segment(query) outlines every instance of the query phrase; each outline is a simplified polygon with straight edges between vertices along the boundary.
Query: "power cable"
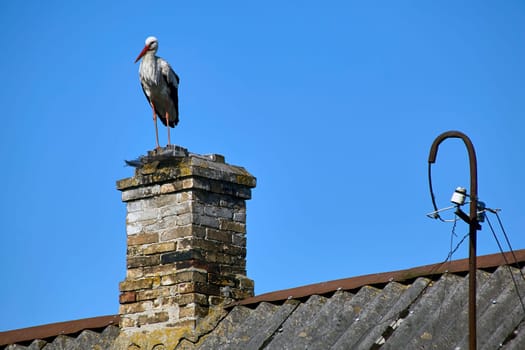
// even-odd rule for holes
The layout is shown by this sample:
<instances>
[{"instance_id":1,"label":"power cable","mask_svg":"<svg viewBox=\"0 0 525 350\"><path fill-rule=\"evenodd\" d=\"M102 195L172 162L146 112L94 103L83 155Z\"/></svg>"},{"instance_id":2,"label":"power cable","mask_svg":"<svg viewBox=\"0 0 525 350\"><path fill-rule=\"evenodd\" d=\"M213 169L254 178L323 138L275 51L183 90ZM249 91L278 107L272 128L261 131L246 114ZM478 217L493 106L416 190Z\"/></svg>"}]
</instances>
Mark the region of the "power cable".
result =
<instances>
[{"instance_id":1,"label":"power cable","mask_svg":"<svg viewBox=\"0 0 525 350\"><path fill-rule=\"evenodd\" d=\"M487 215L485 218L493 235L499 248L500 252L504 259L506 265L511 276L515 289L517 295L524 313L525 313L525 305L520 293L518 285L513 273L512 272L511 267L503 251L502 247L490 221ZM522 277L523 279L523 275L520 268L518 268ZM517 259L516 259L514 254L513 254L516 262L517 262ZM512 249L510 250L513 252Z\"/></svg>"},{"instance_id":2,"label":"power cable","mask_svg":"<svg viewBox=\"0 0 525 350\"><path fill-rule=\"evenodd\" d=\"M515 254L507 234L504 228L501 220L497 210L491 210L493 209L489 210L489 211L495 214L501 229L503 233L508 246L511 253L514 259L514 261L517 266L520 269L520 273L521 271L521 267ZM522 272L521 275L525 281L525 277Z\"/></svg>"}]
</instances>

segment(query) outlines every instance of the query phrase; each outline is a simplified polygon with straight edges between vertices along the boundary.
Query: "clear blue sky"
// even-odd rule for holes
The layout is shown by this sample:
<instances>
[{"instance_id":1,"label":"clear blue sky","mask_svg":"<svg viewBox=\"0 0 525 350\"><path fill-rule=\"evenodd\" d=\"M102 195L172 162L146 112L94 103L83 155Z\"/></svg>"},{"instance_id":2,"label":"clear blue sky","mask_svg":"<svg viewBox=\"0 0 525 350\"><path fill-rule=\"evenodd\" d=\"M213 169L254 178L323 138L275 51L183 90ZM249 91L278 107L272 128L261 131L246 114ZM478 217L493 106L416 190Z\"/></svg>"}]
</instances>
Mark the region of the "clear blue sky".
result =
<instances>
[{"instance_id":1,"label":"clear blue sky","mask_svg":"<svg viewBox=\"0 0 525 350\"><path fill-rule=\"evenodd\" d=\"M492 208L502 208L501 217L515 249L525 248L524 178L525 122L525 4L521 1L413 1L290 1L119 2L97 1L5 1L0 5L2 126L0 130L1 235L0 330L118 313L118 284L125 275L125 209L114 181L133 175L122 160L135 158L155 146L150 110L138 82L138 64L133 63L149 34L159 37L159 55L167 59L181 77L180 94L181 121L171 140L195 153L222 153L228 162L246 167L259 180L248 207L248 275L256 282L256 294L318 282L441 262L449 251L452 225L428 219L425 214L432 210L426 175L429 148L435 137L446 130L459 129L471 137L478 155L480 197ZM469 186L466 150L460 140L446 140L433 169L438 206L446 207L455 186ZM499 251L486 223L478 237L480 255ZM467 225L458 222L456 243L467 231ZM467 257L467 244L462 245L453 258Z\"/></svg>"}]
</instances>

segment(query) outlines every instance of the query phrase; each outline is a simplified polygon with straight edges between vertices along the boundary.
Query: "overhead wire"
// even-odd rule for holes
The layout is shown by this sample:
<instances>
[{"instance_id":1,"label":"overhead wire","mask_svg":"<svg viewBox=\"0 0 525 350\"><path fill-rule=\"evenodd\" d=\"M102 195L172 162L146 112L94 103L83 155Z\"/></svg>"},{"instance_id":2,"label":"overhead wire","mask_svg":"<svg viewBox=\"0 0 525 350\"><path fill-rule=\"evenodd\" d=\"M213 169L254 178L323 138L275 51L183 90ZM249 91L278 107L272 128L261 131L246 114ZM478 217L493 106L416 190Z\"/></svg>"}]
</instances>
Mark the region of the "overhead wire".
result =
<instances>
[{"instance_id":1,"label":"overhead wire","mask_svg":"<svg viewBox=\"0 0 525 350\"><path fill-rule=\"evenodd\" d=\"M517 266L520 270L523 279L525 280L525 277L521 271L522 266L520 266L520 265L513 249L505 229L504 228L501 220L497 210L489 209L488 209L490 212L495 214L499 224L501 230L504 235L506 241L510 251L514 259L514 261Z\"/></svg>"},{"instance_id":2,"label":"overhead wire","mask_svg":"<svg viewBox=\"0 0 525 350\"><path fill-rule=\"evenodd\" d=\"M521 295L519 291L519 287L517 282L512 272L510 264L504 252L500 242L497 236L488 216L485 216L485 218L496 242L507 267L513 282L516 293L519 300L522 308L525 314L525 304ZM517 265L517 260L511 247L507 235L505 234L509 247L510 251L511 251L513 256ZM518 264L518 269L523 279L525 280L524 276ZM494 212L493 210L489 210L490 212ZM501 219L500 222L501 224Z\"/></svg>"}]
</instances>

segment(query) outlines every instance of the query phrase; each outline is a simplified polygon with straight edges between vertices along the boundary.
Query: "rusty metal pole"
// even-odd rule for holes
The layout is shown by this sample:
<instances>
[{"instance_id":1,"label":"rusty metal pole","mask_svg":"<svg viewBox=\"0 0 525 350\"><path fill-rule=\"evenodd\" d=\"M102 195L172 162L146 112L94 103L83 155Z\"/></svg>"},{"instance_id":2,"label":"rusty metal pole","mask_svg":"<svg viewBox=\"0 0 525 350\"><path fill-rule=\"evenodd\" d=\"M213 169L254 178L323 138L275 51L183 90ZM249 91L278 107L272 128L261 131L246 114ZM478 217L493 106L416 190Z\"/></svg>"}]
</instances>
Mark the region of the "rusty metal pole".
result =
<instances>
[{"instance_id":1,"label":"rusty metal pole","mask_svg":"<svg viewBox=\"0 0 525 350\"><path fill-rule=\"evenodd\" d=\"M476 294L477 246L477 230L480 229L477 214L478 199L477 168L477 163L475 151L471 141L464 133L457 131L449 131L443 133L436 138L432 144L428 160L429 164L435 163L439 144L448 138L461 138L467 147L470 166L470 195L469 230L469 311L469 350L477 350L477 339L476 334L477 330L476 323Z\"/></svg>"}]
</instances>

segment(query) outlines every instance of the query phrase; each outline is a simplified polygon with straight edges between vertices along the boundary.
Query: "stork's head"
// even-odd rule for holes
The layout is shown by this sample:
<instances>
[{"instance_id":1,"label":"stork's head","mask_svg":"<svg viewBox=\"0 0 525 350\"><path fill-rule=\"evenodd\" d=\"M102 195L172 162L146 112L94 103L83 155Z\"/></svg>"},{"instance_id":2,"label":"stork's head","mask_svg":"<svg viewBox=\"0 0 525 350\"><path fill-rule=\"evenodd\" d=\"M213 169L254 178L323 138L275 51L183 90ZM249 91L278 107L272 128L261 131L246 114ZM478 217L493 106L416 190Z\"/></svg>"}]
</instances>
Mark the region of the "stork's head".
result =
<instances>
[{"instance_id":1,"label":"stork's head","mask_svg":"<svg viewBox=\"0 0 525 350\"><path fill-rule=\"evenodd\" d=\"M145 46L138 56L135 61L135 63L139 61L146 53L151 52L156 53L156 52L158 48L158 42L157 38L153 36L149 36L145 41Z\"/></svg>"}]
</instances>

